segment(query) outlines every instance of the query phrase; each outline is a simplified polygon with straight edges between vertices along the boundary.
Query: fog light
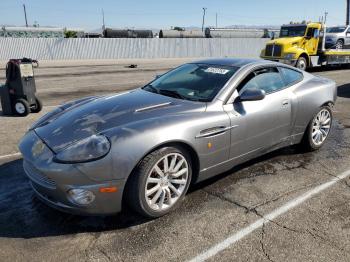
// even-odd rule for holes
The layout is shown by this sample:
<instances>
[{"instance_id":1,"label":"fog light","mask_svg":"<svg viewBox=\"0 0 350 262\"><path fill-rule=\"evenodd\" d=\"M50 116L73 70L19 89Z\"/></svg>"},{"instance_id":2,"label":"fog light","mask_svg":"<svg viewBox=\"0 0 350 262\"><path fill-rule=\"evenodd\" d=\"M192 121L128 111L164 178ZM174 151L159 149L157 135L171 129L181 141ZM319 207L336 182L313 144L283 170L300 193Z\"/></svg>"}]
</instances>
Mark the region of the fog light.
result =
<instances>
[{"instance_id":1,"label":"fog light","mask_svg":"<svg viewBox=\"0 0 350 262\"><path fill-rule=\"evenodd\" d=\"M95 198L95 195L90 191L83 189L72 189L68 191L69 198L70 198L72 202L81 205L87 205L93 202Z\"/></svg>"}]
</instances>

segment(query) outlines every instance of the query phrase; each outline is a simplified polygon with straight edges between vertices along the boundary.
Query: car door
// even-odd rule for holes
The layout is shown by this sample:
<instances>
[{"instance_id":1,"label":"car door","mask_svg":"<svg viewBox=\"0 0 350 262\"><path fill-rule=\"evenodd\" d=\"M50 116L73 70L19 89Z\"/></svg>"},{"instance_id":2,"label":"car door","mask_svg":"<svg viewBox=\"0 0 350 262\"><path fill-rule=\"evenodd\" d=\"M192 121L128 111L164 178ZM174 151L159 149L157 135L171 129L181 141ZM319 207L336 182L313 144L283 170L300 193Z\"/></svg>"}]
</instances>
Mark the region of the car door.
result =
<instances>
[{"instance_id":1,"label":"car door","mask_svg":"<svg viewBox=\"0 0 350 262\"><path fill-rule=\"evenodd\" d=\"M265 91L266 95L264 99L256 101L240 101L238 98L234 100L232 104L225 107L231 119L231 126L239 126L242 128L231 129L231 136L230 159L237 159L237 162L241 162L240 160L253 156L260 152L285 141L291 135L292 127L292 119L291 100L293 95L291 91L287 88L281 73L277 67L268 66L255 70L247 75L243 81L238 86L235 92L237 97L247 89L260 89Z\"/></svg>"},{"instance_id":2,"label":"car door","mask_svg":"<svg viewBox=\"0 0 350 262\"><path fill-rule=\"evenodd\" d=\"M310 55L313 55L317 53L317 51L319 40L319 29L310 27L307 32L306 34L305 43L305 47Z\"/></svg>"}]
</instances>

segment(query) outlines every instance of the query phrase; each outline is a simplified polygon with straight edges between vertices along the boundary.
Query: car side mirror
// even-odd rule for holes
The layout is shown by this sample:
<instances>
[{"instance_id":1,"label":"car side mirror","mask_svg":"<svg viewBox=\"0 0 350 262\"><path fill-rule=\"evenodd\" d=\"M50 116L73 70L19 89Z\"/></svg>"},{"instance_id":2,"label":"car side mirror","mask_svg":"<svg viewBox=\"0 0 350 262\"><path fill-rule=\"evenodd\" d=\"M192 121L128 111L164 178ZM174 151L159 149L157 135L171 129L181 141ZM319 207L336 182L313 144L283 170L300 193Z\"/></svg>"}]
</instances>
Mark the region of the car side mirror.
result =
<instances>
[{"instance_id":1,"label":"car side mirror","mask_svg":"<svg viewBox=\"0 0 350 262\"><path fill-rule=\"evenodd\" d=\"M244 91L243 92L238 98L238 101L256 101L264 99L266 95L265 91L260 89L248 89Z\"/></svg>"}]
</instances>

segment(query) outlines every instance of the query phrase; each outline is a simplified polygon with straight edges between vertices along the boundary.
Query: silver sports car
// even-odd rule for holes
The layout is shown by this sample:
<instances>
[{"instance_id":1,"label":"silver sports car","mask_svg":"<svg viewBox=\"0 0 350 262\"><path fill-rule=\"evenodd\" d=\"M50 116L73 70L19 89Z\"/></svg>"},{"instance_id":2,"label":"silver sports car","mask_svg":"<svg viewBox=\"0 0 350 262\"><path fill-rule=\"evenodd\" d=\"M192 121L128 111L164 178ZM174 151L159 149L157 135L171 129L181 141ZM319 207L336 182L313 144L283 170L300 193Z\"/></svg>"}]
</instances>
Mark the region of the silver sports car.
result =
<instances>
[{"instance_id":1,"label":"silver sports car","mask_svg":"<svg viewBox=\"0 0 350 262\"><path fill-rule=\"evenodd\" d=\"M159 217L169 212L179 205L190 185L228 170L238 164L276 149L298 143L308 150L315 150L323 145L330 131L332 122L332 107L336 99L336 86L334 82L282 64L258 60L236 59L212 59L185 64L170 71L141 88L108 96L90 97L65 104L44 116L32 126L22 139L19 146L23 156L24 169L37 196L47 204L64 211L83 214L109 214L119 212L124 202L141 214L150 217Z\"/></svg>"}]
</instances>

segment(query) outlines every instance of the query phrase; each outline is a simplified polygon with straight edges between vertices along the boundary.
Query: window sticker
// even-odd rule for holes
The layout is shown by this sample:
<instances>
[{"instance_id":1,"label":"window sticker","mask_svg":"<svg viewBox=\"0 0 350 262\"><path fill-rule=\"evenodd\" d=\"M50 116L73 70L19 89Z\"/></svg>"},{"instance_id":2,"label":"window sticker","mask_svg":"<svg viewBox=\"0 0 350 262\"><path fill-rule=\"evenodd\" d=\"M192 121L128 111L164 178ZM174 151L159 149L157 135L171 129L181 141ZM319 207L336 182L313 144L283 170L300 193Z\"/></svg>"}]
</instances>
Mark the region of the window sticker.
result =
<instances>
[{"instance_id":1,"label":"window sticker","mask_svg":"<svg viewBox=\"0 0 350 262\"><path fill-rule=\"evenodd\" d=\"M230 71L229 70L220 68L219 68L210 67L206 69L205 72L210 73L225 75L226 74Z\"/></svg>"}]
</instances>

